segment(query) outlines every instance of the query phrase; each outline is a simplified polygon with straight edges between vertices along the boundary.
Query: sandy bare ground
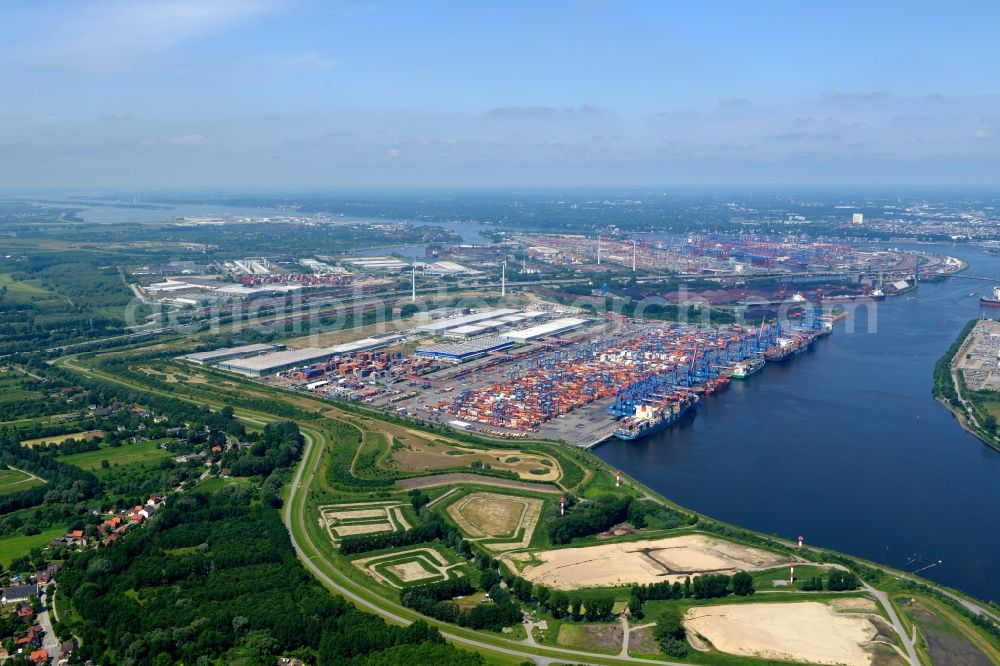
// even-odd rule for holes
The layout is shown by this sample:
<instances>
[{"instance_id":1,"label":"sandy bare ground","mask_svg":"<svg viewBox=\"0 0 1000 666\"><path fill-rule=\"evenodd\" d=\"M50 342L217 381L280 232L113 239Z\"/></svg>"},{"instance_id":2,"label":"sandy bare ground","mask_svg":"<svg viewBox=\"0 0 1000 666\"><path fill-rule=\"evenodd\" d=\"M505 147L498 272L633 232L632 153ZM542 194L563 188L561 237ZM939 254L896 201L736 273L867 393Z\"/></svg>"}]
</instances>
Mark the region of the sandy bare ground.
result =
<instances>
[{"instance_id":1,"label":"sandy bare ground","mask_svg":"<svg viewBox=\"0 0 1000 666\"><path fill-rule=\"evenodd\" d=\"M850 666L869 666L872 661L870 653L863 646L875 638L879 631L870 619L856 613L841 613L831 606L817 602L796 602L792 603L758 603L697 607L689 609L685 616L684 624L689 634L694 633L708 641L718 651L741 656L825 664L838 664Z\"/></svg>"},{"instance_id":2,"label":"sandy bare ground","mask_svg":"<svg viewBox=\"0 0 1000 666\"><path fill-rule=\"evenodd\" d=\"M387 565L386 569L391 572L404 582L411 582L437 576L437 572L428 570L420 561L413 561L396 564Z\"/></svg>"},{"instance_id":3,"label":"sandy bare ground","mask_svg":"<svg viewBox=\"0 0 1000 666\"><path fill-rule=\"evenodd\" d=\"M401 586L381 572L385 570L404 582L411 582L428 579L440 579L449 578L448 570L462 564L450 564L446 557L432 547L420 547L353 560L352 564L381 583L398 589Z\"/></svg>"},{"instance_id":4,"label":"sandy bare ground","mask_svg":"<svg viewBox=\"0 0 1000 666\"><path fill-rule=\"evenodd\" d=\"M365 534L381 532L393 531L393 525L387 521L383 523L353 524L334 526L330 528L340 537L361 534Z\"/></svg>"},{"instance_id":5,"label":"sandy bare ground","mask_svg":"<svg viewBox=\"0 0 1000 666\"><path fill-rule=\"evenodd\" d=\"M520 573L527 580L563 590L631 584L646 584L665 581L682 581L686 576L707 573L734 573L741 570L750 571L766 569L785 564L788 558L762 550L703 535L685 535L653 540L611 543L579 548L571 548L507 555L502 558L515 572L514 562L531 562Z\"/></svg>"},{"instance_id":6,"label":"sandy bare ground","mask_svg":"<svg viewBox=\"0 0 1000 666\"><path fill-rule=\"evenodd\" d=\"M411 527L405 519L400 502L367 502L319 506L319 525L325 529L335 545L339 544L340 538L352 535L394 531L406 531Z\"/></svg>"},{"instance_id":7,"label":"sandy bare ground","mask_svg":"<svg viewBox=\"0 0 1000 666\"><path fill-rule=\"evenodd\" d=\"M484 541L483 545L490 550L499 551L512 550L528 546L540 518L543 502L539 499L484 492L476 492L460 499L449 506L447 511L465 533L474 540L488 540L494 538L511 538L521 533L521 540L499 543Z\"/></svg>"}]
</instances>

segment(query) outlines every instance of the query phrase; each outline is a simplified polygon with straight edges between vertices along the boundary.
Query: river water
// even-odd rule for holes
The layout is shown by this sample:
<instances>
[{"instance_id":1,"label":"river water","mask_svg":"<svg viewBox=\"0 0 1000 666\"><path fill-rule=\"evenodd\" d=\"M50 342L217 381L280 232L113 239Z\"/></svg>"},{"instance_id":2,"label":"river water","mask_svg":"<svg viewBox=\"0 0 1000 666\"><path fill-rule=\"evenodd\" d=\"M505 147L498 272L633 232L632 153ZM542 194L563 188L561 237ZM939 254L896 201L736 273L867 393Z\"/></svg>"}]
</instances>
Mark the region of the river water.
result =
<instances>
[{"instance_id":1,"label":"river water","mask_svg":"<svg viewBox=\"0 0 1000 666\"><path fill-rule=\"evenodd\" d=\"M806 541L911 571L941 561L920 574L980 598L1000 600L1000 577L994 572L1000 560L1000 455L966 432L932 396L933 367L969 319L979 316L978 295L990 292L993 283L952 278L937 284L922 284L918 290L878 304L875 333L869 333L863 314L855 322L855 333L846 332L847 319L837 323L834 333L788 364L770 365L744 383L734 382L727 392L703 400L696 414L665 431L636 442L609 441L594 452L607 462L680 504L730 523L789 538L805 535ZM913 247L959 257L971 263L964 275L990 277L1000 284L1000 259L967 247Z\"/></svg>"}]
</instances>

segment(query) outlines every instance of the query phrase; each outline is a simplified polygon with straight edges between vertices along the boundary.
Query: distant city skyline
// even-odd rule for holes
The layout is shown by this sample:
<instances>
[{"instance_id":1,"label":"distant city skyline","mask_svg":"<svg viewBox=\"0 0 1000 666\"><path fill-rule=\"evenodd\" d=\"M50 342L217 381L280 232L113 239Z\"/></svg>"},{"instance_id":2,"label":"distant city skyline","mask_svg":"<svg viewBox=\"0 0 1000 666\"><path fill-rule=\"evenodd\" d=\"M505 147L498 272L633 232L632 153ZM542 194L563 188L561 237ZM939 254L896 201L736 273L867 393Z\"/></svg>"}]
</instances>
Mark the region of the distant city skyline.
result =
<instances>
[{"instance_id":1,"label":"distant city skyline","mask_svg":"<svg viewBox=\"0 0 1000 666\"><path fill-rule=\"evenodd\" d=\"M541 3L396 2L344 3L309 0L213 0L76 2L13 0L0 5L0 188L88 187L131 188L572 187L993 186L1000 166L1000 97L994 73L1000 50L993 34L1000 10L995 3L849 2L687 3L575 0Z\"/></svg>"}]
</instances>

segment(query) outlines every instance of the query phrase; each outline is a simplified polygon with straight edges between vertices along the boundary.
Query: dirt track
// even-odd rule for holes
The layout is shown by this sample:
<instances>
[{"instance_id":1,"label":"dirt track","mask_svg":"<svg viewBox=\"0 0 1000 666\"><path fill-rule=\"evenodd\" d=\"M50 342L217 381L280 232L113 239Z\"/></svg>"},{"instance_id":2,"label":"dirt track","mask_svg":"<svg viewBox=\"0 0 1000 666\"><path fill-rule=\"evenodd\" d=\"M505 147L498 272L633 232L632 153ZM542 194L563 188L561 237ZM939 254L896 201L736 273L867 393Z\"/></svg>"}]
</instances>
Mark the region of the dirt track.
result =
<instances>
[{"instance_id":1,"label":"dirt track","mask_svg":"<svg viewBox=\"0 0 1000 666\"><path fill-rule=\"evenodd\" d=\"M531 483L467 473L449 473L408 479L396 480L396 486L407 490L464 483L501 487L548 493L559 493L563 491L552 484Z\"/></svg>"}]
</instances>

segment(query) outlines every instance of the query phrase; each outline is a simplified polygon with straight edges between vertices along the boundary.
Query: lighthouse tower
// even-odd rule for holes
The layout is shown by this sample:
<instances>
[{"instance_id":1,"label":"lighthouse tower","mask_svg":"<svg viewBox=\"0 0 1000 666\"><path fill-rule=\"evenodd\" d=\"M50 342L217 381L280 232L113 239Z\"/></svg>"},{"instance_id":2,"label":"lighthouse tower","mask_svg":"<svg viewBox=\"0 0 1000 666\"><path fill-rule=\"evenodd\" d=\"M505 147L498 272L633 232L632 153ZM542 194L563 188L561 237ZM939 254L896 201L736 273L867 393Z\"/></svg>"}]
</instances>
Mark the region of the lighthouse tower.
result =
<instances>
[{"instance_id":1,"label":"lighthouse tower","mask_svg":"<svg viewBox=\"0 0 1000 666\"><path fill-rule=\"evenodd\" d=\"M798 549L801 550L803 546L804 538L801 534L798 538Z\"/></svg>"},{"instance_id":2,"label":"lighthouse tower","mask_svg":"<svg viewBox=\"0 0 1000 666\"><path fill-rule=\"evenodd\" d=\"M565 508L566 498L561 496L560 501L560 515L562 518L565 514Z\"/></svg>"}]
</instances>

